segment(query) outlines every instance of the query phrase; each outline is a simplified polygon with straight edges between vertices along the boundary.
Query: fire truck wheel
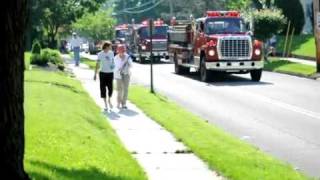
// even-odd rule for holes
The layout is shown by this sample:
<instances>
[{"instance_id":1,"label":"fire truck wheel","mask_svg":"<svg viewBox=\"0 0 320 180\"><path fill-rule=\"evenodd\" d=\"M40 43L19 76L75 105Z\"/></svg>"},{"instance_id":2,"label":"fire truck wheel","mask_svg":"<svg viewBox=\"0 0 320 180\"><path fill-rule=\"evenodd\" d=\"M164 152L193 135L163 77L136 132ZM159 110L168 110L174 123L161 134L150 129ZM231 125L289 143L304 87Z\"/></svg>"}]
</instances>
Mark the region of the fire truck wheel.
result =
<instances>
[{"instance_id":1,"label":"fire truck wheel","mask_svg":"<svg viewBox=\"0 0 320 180\"><path fill-rule=\"evenodd\" d=\"M262 70L260 69L258 70L254 70L250 71L250 73L252 81L259 82L261 78L262 72Z\"/></svg>"},{"instance_id":2,"label":"fire truck wheel","mask_svg":"<svg viewBox=\"0 0 320 180\"><path fill-rule=\"evenodd\" d=\"M139 62L140 64L144 64L145 62L145 57L140 56L139 58Z\"/></svg>"},{"instance_id":3,"label":"fire truck wheel","mask_svg":"<svg viewBox=\"0 0 320 180\"><path fill-rule=\"evenodd\" d=\"M211 79L212 77L212 73L213 75L212 71L208 70L207 70L205 62L205 61L204 57L201 61L200 68L200 80L204 82L209 82Z\"/></svg>"},{"instance_id":4,"label":"fire truck wheel","mask_svg":"<svg viewBox=\"0 0 320 180\"><path fill-rule=\"evenodd\" d=\"M190 72L190 68L186 67L185 67L178 65L177 60L174 60L174 67L176 75L177 74L181 74L179 75L184 74L188 74Z\"/></svg>"}]
</instances>

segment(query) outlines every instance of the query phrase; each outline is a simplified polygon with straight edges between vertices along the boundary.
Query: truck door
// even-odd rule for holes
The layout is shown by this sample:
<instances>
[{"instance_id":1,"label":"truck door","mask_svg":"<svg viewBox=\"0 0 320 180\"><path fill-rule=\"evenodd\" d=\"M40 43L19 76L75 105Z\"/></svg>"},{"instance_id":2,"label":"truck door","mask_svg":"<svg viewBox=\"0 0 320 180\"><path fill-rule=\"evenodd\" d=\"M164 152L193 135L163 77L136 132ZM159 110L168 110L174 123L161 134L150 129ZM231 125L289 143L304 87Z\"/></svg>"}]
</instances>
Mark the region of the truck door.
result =
<instances>
[{"instance_id":1,"label":"truck door","mask_svg":"<svg viewBox=\"0 0 320 180\"><path fill-rule=\"evenodd\" d=\"M200 62L201 48L205 39L204 32L204 25L203 21L198 21L196 27L196 31L194 47L194 64L199 67L200 67Z\"/></svg>"}]
</instances>

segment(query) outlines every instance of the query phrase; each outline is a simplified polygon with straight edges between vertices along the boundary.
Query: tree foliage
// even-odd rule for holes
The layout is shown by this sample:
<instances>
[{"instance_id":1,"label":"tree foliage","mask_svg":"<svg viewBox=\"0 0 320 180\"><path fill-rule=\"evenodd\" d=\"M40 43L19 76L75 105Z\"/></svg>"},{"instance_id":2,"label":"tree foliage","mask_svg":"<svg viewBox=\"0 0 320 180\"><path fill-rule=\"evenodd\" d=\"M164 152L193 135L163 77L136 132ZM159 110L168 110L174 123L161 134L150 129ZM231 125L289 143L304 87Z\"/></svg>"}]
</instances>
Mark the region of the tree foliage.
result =
<instances>
[{"instance_id":1,"label":"tree foliage","mask_svg":"<svg viewBox=\"0 0 320 180\"><path fill-rule=\"evenodd\" d=\"M123 0L114 0L113 4L117 19L122 23L126 23L131 22L131 19L135 19L135 22L140 22L145 19L150 18L163 18L164 20L168 20L174 16L178 18L189 18L191 14L195 17L201 17L208 10L226 10L230 9L237 10L245 9L249 5L251 0L214 0L216 1L208 0L153 0L155 1L147 0L129 0L131 1ZM160 4L154 8L147 11L143 11L150 7L160 2Z\"/></svg>"},{"instance_id":2,"label":"tree foliage","mask_svg":"<svg viewBox=\"0 0 320 180\"><path fill-rule=\"evenodd\" d=\"M56 48L56 38L58 34L64 32L68 30L68 26L72 24L76 19L81 17L84 14L88 12L94 12L98 10L103 2L107 1L105 0L57 0L59 1L51 0L31 0L31 4L29 8L31 9L30 17L31 21L30 33L34 32L41 33L45 36L49 47ZM44 38L38 38L43 39Z\"/></svg>"},{"instance_id":3,"label":"tree foliage","mask_svg":"<svg viewBox=\"0 0 320 180\"><path fill-rule=\"evenodd\" d=\"M304 23L305 23L304 14L303 8L301 2L300 4L300 0L290 0L290 2L287 1L289 0L275 0L275 6L279 8L283 11L284 16L288 19L288 23L290 21L294 28L295 28L295 32L296 34L300 34L303 29Z\"/></svg>"},{"instance_id":4,"label":"tree foliage","mask_svg":"<svg viewBox=\"0 0 320 180\"><path fill-rule=\"evenodd\" d=\"M89 13L85 14L82 18L78 19L72 26L79 34L90 39L95 40L99 40L112 39L114 32L114 28L113 28L116 22L114 18L111 17L111 10L106 11L102 10L101 10L96 13Z\"/></svg>"},{"instance_id":5,"label":"tree foliage","mask_svg":"<svg viewBox=\"0 0 320 180\"><path fill-rule=\"evenodd\" d=\"M254 11L252 15L254 24L254 27L255 37L260 40L265 41L270 38L271 38L272 34L278 34L282 29L284 24L286 23L285 18L282 14L280 10L275 10L277 9L272 10L268 9L264 9L259 11L258 10Z\"/></svg>"}]
</instances>

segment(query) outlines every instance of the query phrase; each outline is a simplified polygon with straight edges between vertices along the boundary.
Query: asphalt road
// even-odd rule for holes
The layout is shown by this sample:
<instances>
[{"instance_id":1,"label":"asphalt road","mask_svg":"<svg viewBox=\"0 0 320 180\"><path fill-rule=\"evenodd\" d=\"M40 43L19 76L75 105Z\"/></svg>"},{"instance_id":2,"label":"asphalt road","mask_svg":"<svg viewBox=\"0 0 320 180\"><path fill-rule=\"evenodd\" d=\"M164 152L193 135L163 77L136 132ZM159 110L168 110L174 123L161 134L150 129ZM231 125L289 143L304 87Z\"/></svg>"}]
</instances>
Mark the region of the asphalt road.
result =
<instances>
[{"instance_id":1,"label":"asphalt road","mask_svg":"<svg viewBox=\"0 0 320 180\"><path fill-rule=\"evenodd\" d=\"M320 177L320 81L311 80L282 74L267 72L263 73L262 81L258 83L251 82L249 75L241 75L227 76L222 82L210 83L203 83L198 80L198 76L193 72L192 75L184 76L173 74L173 64L158 64L154 66L154 84L156 91L165 95L189 110L199 115L213 124L240 138L253 144L278 158L290 163L296 168L301 170L312 176ZM150 64L134 64L132 75L132 82L144 85L149 85Z\"/></svg>"}]
</instances>

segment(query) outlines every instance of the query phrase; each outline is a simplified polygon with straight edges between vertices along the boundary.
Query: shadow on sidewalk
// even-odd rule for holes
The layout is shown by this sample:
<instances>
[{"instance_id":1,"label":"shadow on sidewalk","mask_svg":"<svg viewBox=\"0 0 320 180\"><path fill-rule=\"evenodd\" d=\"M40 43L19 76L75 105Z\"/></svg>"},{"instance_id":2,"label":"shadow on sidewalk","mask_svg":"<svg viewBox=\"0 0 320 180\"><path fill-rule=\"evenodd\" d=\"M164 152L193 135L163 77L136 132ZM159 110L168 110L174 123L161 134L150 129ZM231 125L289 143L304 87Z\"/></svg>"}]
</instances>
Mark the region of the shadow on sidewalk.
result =
<instances>
[{"instance_id":1,"label":"shadow on sidewalk","mask_svg":"<svg viewBox=\"0 0 320 180\"><path fill-rule=\"evenodd\" d=\"M120 115L117 113L113 111L108 112L104 111L103 114L111 120L119 120L120 119Z\"/></svg>"},{"instance_id":2,"label":"shadow on sidewalk","mask_svg":"<svg viewBox=\"0 0 320 180\"><path fill-rule=\"evenodd\" d=\"M121 118L121 114L123 116L132 117L138 115L138 113L136 111L128 109L122 109L118 111L111 110L113 111L107 111L109 112L104 111L103 114L111 120L119 120Z\"/></svg>"},{"instance_id":3,"label":"shadow on sidewalk","mask_svg":"<svg viewBox=\"0 0 320 180\"><path fill-rule=\"evenodd\" d=\"M131 117L134 116L138 115L139 114L135 111L130 109L122 109L119 111L119 115L120 114Z\"/></svg>"}]
</instances>

